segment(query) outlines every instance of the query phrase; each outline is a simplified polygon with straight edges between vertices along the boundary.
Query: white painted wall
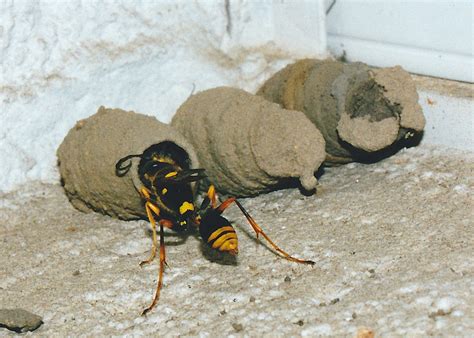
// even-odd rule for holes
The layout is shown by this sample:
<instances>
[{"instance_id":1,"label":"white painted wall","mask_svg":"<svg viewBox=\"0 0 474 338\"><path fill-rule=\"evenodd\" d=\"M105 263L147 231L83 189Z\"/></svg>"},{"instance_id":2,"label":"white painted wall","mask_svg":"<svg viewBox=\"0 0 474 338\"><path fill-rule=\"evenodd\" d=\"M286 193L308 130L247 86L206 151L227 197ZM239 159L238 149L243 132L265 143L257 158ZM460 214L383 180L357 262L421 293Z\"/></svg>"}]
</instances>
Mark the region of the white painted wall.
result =
<instances>
[{"instance_id":1,"label":"white painted wall","mask_svg":"<svg viewBox=\"0 0 474 338\"><path fill-rule=\"evenodd\" d=\"M223 85L231 85L254 91L267 77L295 58L324 56L326 52L324 10L322 1L227 1L221 0L181 1L121 1L107 2L71 0L67 1L7 1L0 2L0 191L8 191L31 180L58 182L55 152L67 132L77 121L94 113L100 105L132 110L157 116L161 121L168 122L177 108L191 92L194 84L197 90Z\"/></svg>"},{"instance_id":2,"label":"white painted wall","mask_svg":"<svg viewBox=\"0 0 474 338\"><path fill-rule=\"evenodd\" d=\"M474 152L474 99L466 97L457 97L442 93L423 90L419 90L419 102L426 118L426 124L422 141L423 144L441 146L465 150Z\"/></svg>"},{"instance_id":3,"label":"white painted wall","mask_svg":"<svg viewBox=\"0 0 474 338\"><path fill-rule=\"evenodd\" d=\"M473 0L393 0L389 1L373 0L326 0L326 5L330 9L327 16L328 47L333 54L339 56L344 54L349 61L362 61L374 66L384 67L400 65L410 72L420 74L474 83L474 37L473 33L474 5Z\"/></svg>"}]
</instances>

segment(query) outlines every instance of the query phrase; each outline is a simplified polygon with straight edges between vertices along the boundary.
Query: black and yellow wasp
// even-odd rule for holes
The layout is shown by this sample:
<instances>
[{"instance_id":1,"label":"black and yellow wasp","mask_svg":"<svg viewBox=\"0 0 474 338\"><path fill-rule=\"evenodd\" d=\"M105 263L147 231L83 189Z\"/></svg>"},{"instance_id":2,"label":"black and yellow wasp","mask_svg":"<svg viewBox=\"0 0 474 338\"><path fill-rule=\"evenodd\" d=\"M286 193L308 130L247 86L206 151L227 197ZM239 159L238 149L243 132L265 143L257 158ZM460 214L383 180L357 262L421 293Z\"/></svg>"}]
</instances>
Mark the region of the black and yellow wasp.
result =
<instances>
[{"instance_id":1,"label":"black and yellow wasp","mask_svg":"<svg viewBox=\"0 0 474 338\"><path fill-rule=\"evenodd\" d=\"M157 222L159 226L159 252L160 264L157 287L151 304L141 313L146 315L158 302L162 285L164 268L166 264L164 237L164 227L177 231L185 231L189 225L197 227L202 238L209 246L218 251L236 255L238 251L238 240L236 232L230 223L222 214L232 203L236 204L245 216L258 238L261 234L277 252L290 261L314 265L313 261L299 259L291 256L280 248L268 237L235 197L228 198L218 206L217 197L214 186L211 184L199 208L195 208L192 184L206 177L203 169L191 169L191 164L186 152L182 148L171 142L163 142L146 149L143 154L129 155L124 157L117 162L115 167L117 176L125 176L132 166L131 158L140 158L138 165L138 175L143 185L139 191L144 203L146 213L152 229L152 248L149 258L139 264L142 265L152 262L156 255L157 247Z\"/></svg>"}]
</instances>

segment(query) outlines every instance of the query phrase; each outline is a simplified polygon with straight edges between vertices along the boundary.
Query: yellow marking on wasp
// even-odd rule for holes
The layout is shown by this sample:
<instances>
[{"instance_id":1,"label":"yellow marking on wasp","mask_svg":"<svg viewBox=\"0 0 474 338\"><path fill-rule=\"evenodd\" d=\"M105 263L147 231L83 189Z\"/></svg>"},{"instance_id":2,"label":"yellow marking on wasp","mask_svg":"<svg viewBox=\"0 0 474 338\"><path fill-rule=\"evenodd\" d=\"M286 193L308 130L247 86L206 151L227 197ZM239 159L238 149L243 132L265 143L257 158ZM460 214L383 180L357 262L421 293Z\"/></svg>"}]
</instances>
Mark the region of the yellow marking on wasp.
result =
<instances>
[{"instance_id":1,"label":"yellow marking on wasp","mask_svg":"<svg viewBox=\"0 0 474 338\"><path fill-rule=\"evenodd\" d=\"M181 220L180 225L185 225L186 223L186 221L182 221Z\"/></svg>"},{"instance_id":2,"label":"yellow marking on wasp","mask_svg":"<svg viewBox=\"0 0 474 338\"><path fill-rule=\"evenodd\" d=\"M175 162L172 158L163 156L153 155L152 159L155 161L163 163L174 164L175 164Z\"/></svg>"},{"instance_id":3,"label":"yellow marking on wasp","mask_svg":"<svg viewBox=\"0 0 474 338\"><path fill-rule=\"evenodd\" d=\"M170 172L164 176L166 177L164 178L168 178L173 177L177 175L177 172L175 171L171 172Z\"/></svg>"},{"instance_id":4,"label":"yellow marking on wasp","mask_svg":"<svg viewBox=\"0 0 474 338\"><path fill-rule=\"evenodd\" d=\"M235 239L230 239L223 243L219 249L222 251L227 251L235 254L238 253L238 248L237 250L238 245L237 242L237 238Z\"/></svg>"},{"instance_id":5,"label":"yellow marking on wasp","mask_svg":"<svg viewBox=\"0 0 474 338\"><path fill-rule=\"evenodd\" d=\"M211 195L209 196L214 196L215 194L215 187L212 185L211 185L208 190L208 196Z\"/></svg>"},{"instance_id":6,"label":"yellow marking on wasp","mask_svg":"<svg viewBox=\"0 0 474 338\"><path fill-rule=\"evenodd\" d=\"M213 232L210 236L207 241L210 242L216 238L223 232L228 231L235 232L235 230L230 226L227 226L220 228Z\"/></svg>"},{"instance_id":7,"label":"yellow marking on wasp","mask_svg":"<svg viewBox=\"0 0 474 338\"><path fill-rule=\"evenodd\" d=\"M167 188L163 188L162 190L162 194L165 195L168 191L168 189Z\"/></svg>"},{"instance_id":8,"label":"yellow marking on wasp","mask_svg":"<svg viewBox=\"0 0 474 338\"><path fill-rule=\"evenodd\" d=\"M212 208L216 208L216 200L217 200L216 196L215 187L212 185L210 185L207 195L210 200Z\"/></svg>"},{"instance_id":9,"label":"yellow marking on wasp","mask_svg":"<svg viewBox=\"0 0 474 338\"><path fill-rule=\"evenodd\" d=\"M231 233L228 233L221 236L212 244L212 248L216 249L221 248L226 241L229 240L237 240L237 236L235 232Z\"/></svg>"},{"instance_id":10,"label":"yellow marking on wasp","mask_svg":"<svg viewBox=\"0 0 474 338\"><path fill-rule=\"evenodd\" d=\"M144 199L149 200L150 198L150 193L148 189L144 187L143 186L140 190L140 193Z\"/></svg>"},{"instance_id":11,"label":"yellow marking on wasp","mask_svg":"<svg viewBox=\"0 0 474 338\"><path fill-rule=\"evenodd\" d=\"M194 205L191 203L186 201L180 206L179 211L182 216L186 211L190 210L194 210Z\"/></svg>"}]
</instances>

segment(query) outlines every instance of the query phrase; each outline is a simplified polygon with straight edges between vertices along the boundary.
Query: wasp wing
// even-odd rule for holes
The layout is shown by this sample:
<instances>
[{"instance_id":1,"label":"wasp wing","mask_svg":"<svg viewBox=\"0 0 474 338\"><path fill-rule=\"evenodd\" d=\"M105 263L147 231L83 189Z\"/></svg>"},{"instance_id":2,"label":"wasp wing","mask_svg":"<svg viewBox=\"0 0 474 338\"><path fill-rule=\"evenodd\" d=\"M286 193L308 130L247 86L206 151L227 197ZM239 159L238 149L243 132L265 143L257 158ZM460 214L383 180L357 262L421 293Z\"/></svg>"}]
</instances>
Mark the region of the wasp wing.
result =
<instances>
[{"instance_id":1,"label":"wasp wing","mask_svg":"<svg viewBox=\"0 0 474 338\"><path fill-rule=\"evenodd\" d=\"M201 169L192 169L177 171L175 175L170 176L169 173L161 174L155 178L159 183L168 184L183 184L195 182L199 180L203 179L207 177L205 173L204 174L205 169L199 168Z\"/></svg>"}]
</instances>

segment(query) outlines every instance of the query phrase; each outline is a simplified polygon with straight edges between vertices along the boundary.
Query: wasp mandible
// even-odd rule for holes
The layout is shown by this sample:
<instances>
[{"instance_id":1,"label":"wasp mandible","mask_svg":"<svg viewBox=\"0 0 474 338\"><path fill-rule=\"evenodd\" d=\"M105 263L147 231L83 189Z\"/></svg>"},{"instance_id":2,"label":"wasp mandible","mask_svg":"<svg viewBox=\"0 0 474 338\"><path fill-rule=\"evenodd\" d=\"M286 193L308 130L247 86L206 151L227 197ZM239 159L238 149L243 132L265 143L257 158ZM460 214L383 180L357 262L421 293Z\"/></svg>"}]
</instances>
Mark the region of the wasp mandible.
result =
<instances>
[{"instance_id":1,"label":"wasp mandible","mask_svg":"<svg viewBox=\"0 0 474 338\"><path fill-rule=\"evenodd\" d=\"M206 194L199 208L194 205L194 194L191 184L206 177L203 169L191 169L191 163L185 151L172 142L163 142L147 149L141 154L128 155L119 160L115 167L117 176L124 176L130 169L132 165L130 160L135 157L140 158L138 166L138 174L143 186L138 190L144 202L146 213L152 229L152 247L149 258L141 262L141 266L153 261L156 255L157 247L157 222L159 226L159 254L160 262L157 287L151 304L141 314L147 314L158 302L162 285L164 268L166 264L166 259L164 237L164 227L177 231L184 231L191 225L198 228L202 239L213 249L233 255L238 254L238 237L231 223L221 214L234 202L244 215L256 234L258 239L261 234L282 257L294 262L314 265L313 261L295 258L281 249L269 238L236 198L232 197L217 205L217 196L214 186L210 185Z\"/></svg>"}]
</instances>

